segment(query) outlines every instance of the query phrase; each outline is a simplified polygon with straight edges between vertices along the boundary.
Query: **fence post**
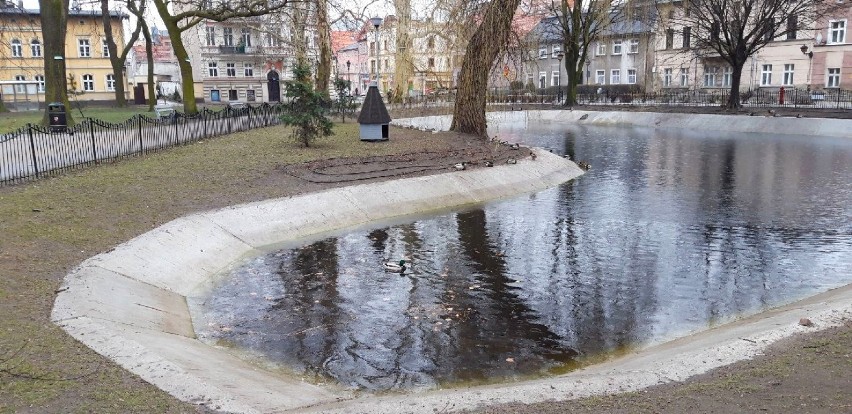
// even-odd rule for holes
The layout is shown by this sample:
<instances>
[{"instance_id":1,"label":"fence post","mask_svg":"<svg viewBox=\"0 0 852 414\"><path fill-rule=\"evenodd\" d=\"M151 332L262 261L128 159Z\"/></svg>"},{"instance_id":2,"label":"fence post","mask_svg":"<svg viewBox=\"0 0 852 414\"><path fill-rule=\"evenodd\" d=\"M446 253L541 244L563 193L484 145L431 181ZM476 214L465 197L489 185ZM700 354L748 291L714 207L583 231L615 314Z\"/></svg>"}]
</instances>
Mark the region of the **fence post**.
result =
<instances>
[{"instance_id":1,"label":"fence post","mask_svg":"<svg viewBox=\"0 0 852 414\"><path fill-rule=\"evenodd\" d=\"M207 126L208 114L206 110L202 110L202 114L203 130L203 137L204 139L208 138L208 131Z\"/></svg>"},{"instance_id":2,"label":"fence post","mask_svg":"<svg viewBox=\"0 0 852 414\"><path fill-rule=\"evenodd\" d=\"M840 104L841 98L840 100L842 90L841 89L837 89L836 92L836 97L837 95L836 102L836 108L839 109L840 109Z\"/></svg>"},{"instance_id":3,"label":"fence post","mask_svg":"<svg viewBox=\"0 0 852 414\"><path fill-rule=\"evenodd\" d=\"M175 146L177 146L180 144L179 139L178 121L179 117L178 118L176 111L173 117L172 117L175 127Z\"/></svg>"},{"instance_id":4,"label":"fence post","mask_svg":"<svg viewBox=\"0 0 852 414\"><path fill-rule=\"evenodd\" d=\"M143 155L144 153L143 137L142 132L142 124L143 122L142 115L137 115L138 123L138 131L140 147L140 155Z\"/></svg>"},{"instance_id":5,"label":"fence post","mask_svg":"<svg viewBox=\"0 0 852 414\"><path fill-rule=\"evenodd\" d=\"M232 114L229 108L226 108L225 111L227 115L228 130L228 134L231 134L232 132Z\"/></svg>"},{"instance_id":6,"label":"fence post","mask_svg":"<svg viewBox=\"0 0 852 414\"><path fill-rule=\"evenodd\" d=\"M33 130L32 126L29 122L26 126L27 126L29 139L30 142L32 159L36 178L40 177L39 176L36 153L35 149L32 128Z\"/></svg>"},{"instance_id":7,"label":"fence post","mask_svg":"<svg viewBox=\"0 0 852 414\"><path fill-rule=\"evenodd\" d=\"M87 118L90 131L90 135L91 139L93 155L93 160L96 164L98 161L96 147L96 143L94 131L94 120L90 118Z\"/></svg>"}]
</instances>

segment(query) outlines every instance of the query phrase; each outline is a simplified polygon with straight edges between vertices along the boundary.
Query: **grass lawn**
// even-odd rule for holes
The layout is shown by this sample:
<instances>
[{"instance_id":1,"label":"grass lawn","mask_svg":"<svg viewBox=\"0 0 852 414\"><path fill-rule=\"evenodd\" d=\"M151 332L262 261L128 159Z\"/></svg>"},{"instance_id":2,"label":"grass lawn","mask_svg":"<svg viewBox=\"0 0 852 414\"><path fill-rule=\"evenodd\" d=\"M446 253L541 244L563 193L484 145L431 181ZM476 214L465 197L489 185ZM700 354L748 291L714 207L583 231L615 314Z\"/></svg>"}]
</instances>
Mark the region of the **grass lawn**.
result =
<instances>
[{"instance_id":1,"label":"grass lawn","mask_svg":"<svg viewBox=\"0 0 852 414\"><path fill-rule=\"evenodd\" d=\"M74 109L70 112L75 121L80 121L84 117L95 118L106 122L117 123L128 119L138 114L143 114L147 116L153 116L153 112L148 112L147 105L143 106L132 105L126 108L99 107L83 108L81 116L80 110ZM24 112L0 112L0 133L7 133L12 132L24 126L29 123L34 124L40 124L44 113L41 111L26 111Z\"/></svg>"}]
</instances>

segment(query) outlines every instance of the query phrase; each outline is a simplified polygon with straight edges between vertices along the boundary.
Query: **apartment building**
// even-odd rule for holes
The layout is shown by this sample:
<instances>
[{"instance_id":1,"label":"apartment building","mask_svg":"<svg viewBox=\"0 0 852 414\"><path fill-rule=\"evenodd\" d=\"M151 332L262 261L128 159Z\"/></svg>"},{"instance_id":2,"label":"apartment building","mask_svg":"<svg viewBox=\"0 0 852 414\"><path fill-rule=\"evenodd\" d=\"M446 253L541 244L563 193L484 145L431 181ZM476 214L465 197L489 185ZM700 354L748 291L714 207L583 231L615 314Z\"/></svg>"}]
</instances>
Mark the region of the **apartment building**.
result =
<instances>
[{"instance_id":1,"label":"apartment building","mask_svg":"<svg viewBox=\"0 0 852 414\"><path fill-rule=\"evenodd\" d=\"M192 62L193 76L196 82L196 96L205 102L226 104L233 101L253 103L270 102L281 102L285 93L284 81L292 78L292 69L295 62L293 39L297 34L291 33L292 24L287 16L282 13L275 13L271 15L233 19L224 22L204 21L181 34ZM303 36L307 46L307 60L316 68L318 56L316 31L309 27L305 32L297 35Z\"/></svg>"},{"instance_id":2,"label":"apartment building","mask_svg":"<svg viewBox=\"0 0 852 414\"><path fill-rule=\"evenodd\" d=\"M0 73L2 100L8 109L34 109L44 105L45 78L44 73L44 59L51 58L44 55L43 41L39 10L23 8L21 4L2 2L0 6ZM111 101L115 99L115 78L109 58L100 10L83 10L73 6L68 15L65 54L66 69L69 77L69 87L78 92L73 99L80 101ZM111 13L113 36L118 45L124 45L122 25L128 16L118 13Z\"/></svg>"}]
</instances>

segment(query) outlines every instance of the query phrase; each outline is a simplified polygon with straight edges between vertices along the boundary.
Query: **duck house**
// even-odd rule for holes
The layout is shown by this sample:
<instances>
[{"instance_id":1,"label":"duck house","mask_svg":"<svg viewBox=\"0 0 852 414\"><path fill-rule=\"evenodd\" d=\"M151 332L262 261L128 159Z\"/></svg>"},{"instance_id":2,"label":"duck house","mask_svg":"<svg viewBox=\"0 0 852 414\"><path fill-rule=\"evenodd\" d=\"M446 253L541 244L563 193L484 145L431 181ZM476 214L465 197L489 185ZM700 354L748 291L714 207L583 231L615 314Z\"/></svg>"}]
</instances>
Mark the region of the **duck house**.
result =
<instances>
[{"instance_id":1,"label":"duck house","mask_svg":"<svg viewBox=\"0 0 852 414\"><path fill-rule=\"evenodd\" d=\"M361 141L384 141L389 139L389 125L391 118L375 83L369 86L358 120L360 127L360 137Z\"/></svg>"}]
</instances>

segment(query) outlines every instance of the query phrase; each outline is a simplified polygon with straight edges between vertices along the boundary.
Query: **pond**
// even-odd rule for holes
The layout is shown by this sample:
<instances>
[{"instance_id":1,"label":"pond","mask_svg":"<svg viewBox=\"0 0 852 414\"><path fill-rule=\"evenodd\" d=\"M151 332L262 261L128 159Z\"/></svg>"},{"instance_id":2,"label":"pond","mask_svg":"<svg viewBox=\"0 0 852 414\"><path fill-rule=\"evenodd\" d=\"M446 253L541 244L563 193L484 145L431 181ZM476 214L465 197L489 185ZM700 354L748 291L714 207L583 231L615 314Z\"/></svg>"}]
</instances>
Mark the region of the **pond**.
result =
<instances>
[{"instance_id":1,"label":"pond","mask_svg":"<svg viewBox=\"0 0 852 414\"><path fill-rule=\"evenodd\" d=\"M852 281L852 140L790 136L743 135L622 127L594 127L517 119L505 120L492 130L503 139L543 147L593 165L586 175L555 188L466 210L349 232L251 258L223 278L206 299L196 329L200 339L212 344L234 347L317 381L333 381L355 388L375 391L454 386L512 380L565 372L610 356L670 339L800 299ZM402 275L382 270L385 260L408 259L411 267Z\"/></svg>"}]
</instances>

